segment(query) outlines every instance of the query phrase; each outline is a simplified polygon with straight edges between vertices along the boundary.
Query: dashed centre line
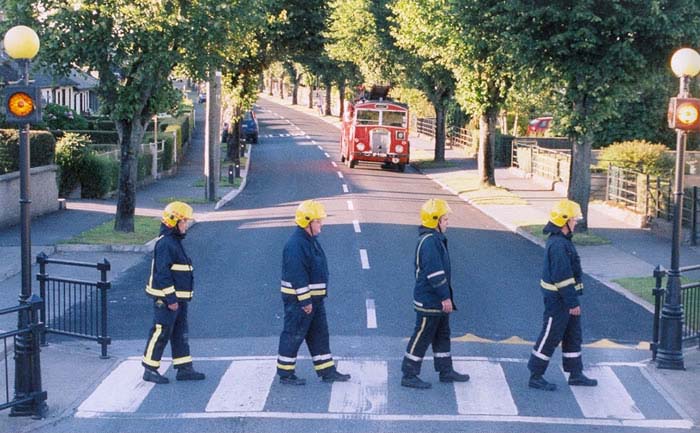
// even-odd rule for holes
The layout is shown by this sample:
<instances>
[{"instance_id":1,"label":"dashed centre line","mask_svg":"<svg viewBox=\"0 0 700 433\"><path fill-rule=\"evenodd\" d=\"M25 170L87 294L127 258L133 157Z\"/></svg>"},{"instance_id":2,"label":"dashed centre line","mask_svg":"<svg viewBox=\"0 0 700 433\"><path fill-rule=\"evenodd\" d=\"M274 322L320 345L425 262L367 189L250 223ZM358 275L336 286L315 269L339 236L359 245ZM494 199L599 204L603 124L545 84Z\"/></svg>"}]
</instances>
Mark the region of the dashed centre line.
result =
<instances>
[{"instance_id":1,"label":"dashed centre line","mask_svg":"<svg viewBox=\"0 0 700 433\"><path fill-rule=\"evenodd\" d=\"M323 151L324 150L322 146L318 145L318 147L317 145L318 149Z\"/></svg>"},{"instance_id":2,"label":"dashed centre line","mask_svg":"<svg viewBox=\"0 0 700 433\"><path fill-rule=\"evenodd\" d=\"M360 256L362 267L362 269L370 269L370 266L366 249L360 249Z\"/></svg>"},{"instance_id":3,"label":"dashed centre line","mask_svg":"<svg viewBox=\"0 0 700 433\"><path fill-rule=\"evenodd\" d=\"M361 231L360 225L358 220L354 220L352 221L354 229L354 230L356 233L360 233Z\"/></svg>"},{"instance_id":4,"label":"dashed centre line","mask_svg":"<svg viewBox=\"0 0 700 433\"><path fill-rule=\"evenodd\" d=\"M343 172L337 172L338 177L342 179L344 177L342 173Z\"/></svg>"},{"instance_id":5,"label":"dashed centre line","mask_svg":"<svg viewBox=\"0 0 700 433\"><path fill-rule=\"evenodd\" d=\"M330 158L330 155L326 152L324 152L325 157Z\"/></svg>"},{"instance_id":6,"label":"dashed centre line","mask_svg":"<svg viewBox=\"0 0 700 433\"><path fill-rule=\"evenodd\" d=\"M347 184L343 184L342 186L343 190L344 193L348 193L349 192Z\"/></svg>"},{"instance_id":7,"label":"dashed centre line","mask_svg":"<svg viewBox=\"0 0 700 433\"><path fill-rule=\"evenodd\" d=\"M335 161L331 161L332 166L337 168L337 163Z\"/></svg>"},{"instance_id":8,"label":"dashed centre line","mask_svg":"<svg viewBox=\"0 0 700 433\"><path fill-rule=\"evenodd\" d=\"M368 298L366 300L367 322L367 329L377 329L377 322L375 302L374 299Z\"/></svg>"},{"instance_id":9,"label":"dashed centre line","mask_svg":"<svg viewBox=\"0 0 700 433\"><path fill-rule=\"evenodd\" d=\"M354 206L352 200L347 200L347 204L348 210L354 210Z\"/></svg>"}]
</instances>

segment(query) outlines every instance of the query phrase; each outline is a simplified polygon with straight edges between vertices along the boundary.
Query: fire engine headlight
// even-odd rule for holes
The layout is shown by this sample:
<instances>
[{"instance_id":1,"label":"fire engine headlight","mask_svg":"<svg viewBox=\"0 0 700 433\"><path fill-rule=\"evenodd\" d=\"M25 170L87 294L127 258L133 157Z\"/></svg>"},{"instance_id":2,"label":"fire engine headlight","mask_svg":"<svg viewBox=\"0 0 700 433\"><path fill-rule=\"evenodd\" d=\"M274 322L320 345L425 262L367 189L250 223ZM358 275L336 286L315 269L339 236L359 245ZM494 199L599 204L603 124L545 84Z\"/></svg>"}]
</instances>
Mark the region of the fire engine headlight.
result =
<instances>
[{"instance_id":1,"label":"fire engine headlight","mask_svg":"<svg viewBox=\"0 0 700 433\"><path fill-rule=\"evenodd\" d=\"M395 152L398 153L403 153L404 151L404 146L399 144L395 146Z\"/></svg>"},{"instance_id":2,"label":"fire engine headlight","mask_svg":"<svg viewBox=\"0 0 700 433\"><path fill-rule=\"evenodd\" d=\"M356 149L361 152L365 150L365 144L361 143L357 143L356 145Z\"/></svg>"},{"instance_id":3,"label":"fire engine headlight","mask_svg":"<svg viewBox=\"0 0 700 433\"><path fill-rule=\"evenodd\" d=\"M396 136L397 139L399 140L403 140L405 137L405 133L402 131L397 131Z\"/></svg>"}]
</instances>

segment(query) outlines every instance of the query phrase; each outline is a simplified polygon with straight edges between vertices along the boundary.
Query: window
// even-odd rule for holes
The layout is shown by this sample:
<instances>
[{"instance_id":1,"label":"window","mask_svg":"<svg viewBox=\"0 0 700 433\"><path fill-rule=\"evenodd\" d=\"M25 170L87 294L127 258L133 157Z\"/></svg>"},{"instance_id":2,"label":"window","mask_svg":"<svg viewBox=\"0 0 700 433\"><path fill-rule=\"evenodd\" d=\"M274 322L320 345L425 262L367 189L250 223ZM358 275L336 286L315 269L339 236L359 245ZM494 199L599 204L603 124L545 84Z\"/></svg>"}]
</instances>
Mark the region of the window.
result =
<instances>
[{"instance_id":1,"label":"window","mask_svg":"<svg viewBox=\"0 0 700 433\"><path fill-rule=\"evenodd\" d=\"M382 119L382 125L386 126L401 127L406 127L406 113L398 111L384 111Z\"/></svg>"},{"instance_id":2,"label":"window","mask_svg":"<svg viewBox=\"0 0 700 433\"><path fill-rule=\"evenodd\" d=\"M356 117L358 125L379 125L379 117L380 113L378 111L362 110L358 110Z\"/></svg>"}]
</instances>

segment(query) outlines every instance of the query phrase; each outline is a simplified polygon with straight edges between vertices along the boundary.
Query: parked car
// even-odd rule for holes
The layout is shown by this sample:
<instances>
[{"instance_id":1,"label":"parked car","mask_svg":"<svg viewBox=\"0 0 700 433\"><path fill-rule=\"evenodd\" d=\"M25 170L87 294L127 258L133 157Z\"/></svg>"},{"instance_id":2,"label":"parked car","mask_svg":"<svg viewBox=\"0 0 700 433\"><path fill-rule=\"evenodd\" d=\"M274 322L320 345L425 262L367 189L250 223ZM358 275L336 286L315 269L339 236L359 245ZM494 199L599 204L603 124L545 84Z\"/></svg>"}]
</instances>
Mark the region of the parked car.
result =
<instances>
[{"instance_id":1,"label":"parked car","mask_svg":"<svg viewBox=\"0 0 700 433\"><path fill-rule=\"evenodd\" d=\"M259 127L257 119L254 111L250 110L245 113L243 117L241 127L242 135L246 141L254 144L258 144Z\"/></svg>"},{"instance_id":2,"label":"parked car","mask_svg":"<svg viewBox=\"0 0 700 433\"><path fill-rule=\"evenodd\" d=\"M206 102L206 93L199 93L198 97L198 101L200 104Z\"/></svg>"},{"instance_id":3,"label":"parked car","mask_svg":"<svg viewBox=\"0 0 700 433\"><path fill-rule=\"evenodd\" d=\"M553 117L549 116L545 116L543 117L539 117L534 119L529 122L526 135L531 136L541 136L545 135L548 131L552 123Z\"/></svg>"}]
</instances>

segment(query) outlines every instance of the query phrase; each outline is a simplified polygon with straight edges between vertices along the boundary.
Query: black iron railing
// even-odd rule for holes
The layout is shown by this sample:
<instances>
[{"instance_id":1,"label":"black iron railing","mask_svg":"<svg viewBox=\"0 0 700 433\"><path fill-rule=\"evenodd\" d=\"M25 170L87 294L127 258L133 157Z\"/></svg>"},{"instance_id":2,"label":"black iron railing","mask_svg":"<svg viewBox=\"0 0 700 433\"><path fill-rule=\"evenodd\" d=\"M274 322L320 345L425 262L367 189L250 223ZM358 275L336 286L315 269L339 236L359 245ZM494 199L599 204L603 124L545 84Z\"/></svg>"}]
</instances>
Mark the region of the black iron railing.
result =
<instances>
[{"instance_id":1,"label":"black iron railing","mask_svg":"<svg viewBox=\"0 0 700 433\"><path fill-rule=\"evenodd\" d=\"M696 343L700 349L700 281L681 285L681 303L684 313L684 320L682 332L682 341L684 345L690 345ZM652 342L651 347L653 358L655 358L659 340L661 310L663 306L665 291L663 279L667 276L667 270L662 268L659 264L654 270L655 286L652 292L655 298L654 307L654 314ZM680 274L700 270L700 265L693 265L679 268Z\"/></svg>"},{"instance_id":2,"label":"black iron railing","mask_svg":"<svg viewBox=\"0 0 700 433\"><path fill-rule=\"evenodd\" d=\"M0 316L15 314L25 314L29 315L28 325L22 328L0 333L0 338L2 342L2 373L5 385L4 402L0 402L0 410L24 406L39 409L45 405L47 393L41 389L40 366L36 365L29 371L21 372L15 371L15 382L18 374L24 375L21 380L33 382L29 388L35 391L20 395L11 391L10 370L8 355L10 349L14 354L12 360L23 355L20 351L32 351L35 355L35 362L39 362L38 356L40 349L39 345L43 326L39 319L39 312L43 301L36 297L31 297L27 302L17 306L0 310ZM24 341L29 343L30 347L23 347L17 344L18 337L24 337ZM26 374L38 372L38 377L27 377ZM11 348L8 343L8 339L11 339Z\"/></svg>"},{"instance_id":3,"label":"black iron railing","mask_svg":"<svg viewBox=\"0 0 700 433\"><path fill-rule=\"evenodd\" d=\"M40 295L45 301L41 310L41 321L46 324L42 339L42 344L46 344L46 333L52 333L93 340L98 342L101 346L101 358L107 358L107 346L112 342L107 332L108 328L108 291L111 287L111 282L107 280L107 272L111 269L110 264L105 258L102 262L94 263L51 259L42 253L37 256L37 262L41 268L37 277L40 284ZM90 281L50 276L45 268L49 264L55 264L94 268L100 272L100 281Z\"/></svg>"}]
</instances>

